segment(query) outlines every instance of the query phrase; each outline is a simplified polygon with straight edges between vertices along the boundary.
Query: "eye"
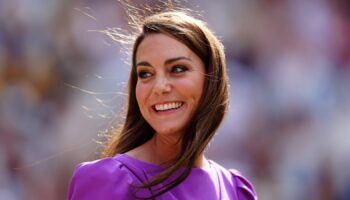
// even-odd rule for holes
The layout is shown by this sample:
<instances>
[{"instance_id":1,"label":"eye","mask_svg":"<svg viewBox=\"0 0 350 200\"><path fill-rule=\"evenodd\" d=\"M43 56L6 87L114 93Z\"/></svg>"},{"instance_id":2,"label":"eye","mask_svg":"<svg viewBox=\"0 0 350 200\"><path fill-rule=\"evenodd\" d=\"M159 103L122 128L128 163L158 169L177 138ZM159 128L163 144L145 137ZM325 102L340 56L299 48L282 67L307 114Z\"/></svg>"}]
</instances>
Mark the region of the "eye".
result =
<instances>
[{"instance_id":1,"label":"eye","mask_svg":"<svg viewBox=\"0 0 350 200\"><path fill-rule=\"evenodd\" d=\"M140 79L144 79L150 77L152 74L150 72L146 71L139 71L137 74Z\"/></svg>"},{"instance_id":2,"label":"eye","mask_svg":"<svg viewBox=\"0 0 350 200\"><path fill-rule=\"evenodd\" d=\"M189 69L185 66L179 65L177 65L171 68L171 70L172 73L181 73L186 71Z\"/></svg>"}]
</instances>

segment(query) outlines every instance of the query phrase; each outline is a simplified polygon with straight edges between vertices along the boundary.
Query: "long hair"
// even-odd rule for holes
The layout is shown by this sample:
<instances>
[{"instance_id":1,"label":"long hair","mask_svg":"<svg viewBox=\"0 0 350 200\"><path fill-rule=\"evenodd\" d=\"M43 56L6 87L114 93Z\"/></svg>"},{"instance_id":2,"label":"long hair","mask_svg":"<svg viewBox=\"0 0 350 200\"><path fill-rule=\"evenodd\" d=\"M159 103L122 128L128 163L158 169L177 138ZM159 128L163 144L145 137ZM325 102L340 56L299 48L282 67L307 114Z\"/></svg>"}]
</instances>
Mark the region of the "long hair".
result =
<instances>
[{"instance_id":1,"label":"long hair","mask_svg":"<svg viewBox=\"0 0 350 200\"><path fill-rule=\"evenodd\" d=\"M111 157L118 153L124 153L133 149L143 144L152 138L155 133L155 131L142 116L136 98L135 90L137 81L137 76L135 64L135 56L139 46L147 35L158 33L162 33L174 38L188 47L202 60L205 66L205 82L201 98L197 107L182 137L181 149L179 153L173 161L171 166L169 166L161 173L144 183L140 188L150 188L159 184L167 180L167 184L162 187L158 187L153 196L146 198L154 198L170 190L180 184L190 173L196 159L204 150L207 145L214 135L222 121L228 108L228 83L225 58L223 46L211 30L209 30L204 22L191 16L183 11L167 11L154 14L145 18L140 25L140 33L134 42L132 54L132 63L128 85L128 101L125 121L120 130L113 133L106 146L102 155L104 157ZM180 174L175 178L168 179L181 167L184 167Z\"/></svg>"}]
</instances>

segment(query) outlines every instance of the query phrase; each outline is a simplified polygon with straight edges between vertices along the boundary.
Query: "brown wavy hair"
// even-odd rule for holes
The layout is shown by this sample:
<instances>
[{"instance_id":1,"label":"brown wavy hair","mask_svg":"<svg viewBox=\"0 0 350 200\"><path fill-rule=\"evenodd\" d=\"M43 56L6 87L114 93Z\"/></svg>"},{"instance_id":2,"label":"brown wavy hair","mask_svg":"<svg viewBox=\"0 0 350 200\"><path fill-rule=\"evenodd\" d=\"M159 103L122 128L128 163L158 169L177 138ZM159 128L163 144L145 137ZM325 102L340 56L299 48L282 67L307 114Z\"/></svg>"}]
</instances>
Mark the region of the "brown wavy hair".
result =
<instances>
[{"instance_id":1,"label":"brown wavy hair","mask_svg":"<svg viewBox=\"0 0 350 200\"><path fill-rule=\"evenodd\" d=\"M201 98L197 108L182 137L181 149L179 153L166 170L144 183L140 188L150 188L159 184L167 180L167 184L157 189L153 196L143 198L148 199L152 199L170 190L180 184L190 173L196 159L204 150L214 135L222 121L228 108L228 83L223 45L204 22L191 16L187 13L182 11L165 11L148 16L143 19L140 24L140 32L134 43L132 53L132 66L129 79L128 88L128 98L126 116L125 120L120 129L114 132L108 141L102 154L103 157L111 157L119 153L125 153L143 144L152 138L155 133L155 131L142 116L136 98L135 91L137 80L137 76L135 64L135 56L141 42L149 35L157 33L165 34L176 39L191 49L203 62L205 66L205 82ZM181 168L179 167L184 167L180 174L175 178L168 178Z\"/></svg>"}]
</instances>

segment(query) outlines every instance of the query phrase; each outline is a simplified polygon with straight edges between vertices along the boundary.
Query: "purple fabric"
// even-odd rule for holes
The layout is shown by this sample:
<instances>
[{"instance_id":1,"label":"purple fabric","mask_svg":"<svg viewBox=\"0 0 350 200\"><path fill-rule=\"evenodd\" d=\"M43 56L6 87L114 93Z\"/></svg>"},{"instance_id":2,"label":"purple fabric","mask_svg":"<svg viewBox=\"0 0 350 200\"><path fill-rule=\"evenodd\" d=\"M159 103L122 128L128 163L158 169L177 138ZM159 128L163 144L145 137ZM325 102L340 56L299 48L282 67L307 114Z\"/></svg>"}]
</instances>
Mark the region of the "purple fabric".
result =
<instances>
[{"instance_id":1,"label":"purple fabric","mask_svg":"<svg viewBox=\"0 0 350 200\"><path fill-rule=\"evenodd\" d=\"M117 156L79 164L75 170L70 184L68 200L98 200L102 199L106 200L111 199L129 200L136 199L135 195L138 197L146 197L152 195L152 189L148 189L138 190L130 185L139 185L144 181L162 171L162 167L141 161L124 154L115 155ZM197 168L193 168L186 180L176 187L155 199L160 200L195 200L199 199L204 200L257 200L257 196L253 187L240 173L234 170L227 170L211 160L210 163L210 168L206 169Z\"/></svg>"}]
</instances>

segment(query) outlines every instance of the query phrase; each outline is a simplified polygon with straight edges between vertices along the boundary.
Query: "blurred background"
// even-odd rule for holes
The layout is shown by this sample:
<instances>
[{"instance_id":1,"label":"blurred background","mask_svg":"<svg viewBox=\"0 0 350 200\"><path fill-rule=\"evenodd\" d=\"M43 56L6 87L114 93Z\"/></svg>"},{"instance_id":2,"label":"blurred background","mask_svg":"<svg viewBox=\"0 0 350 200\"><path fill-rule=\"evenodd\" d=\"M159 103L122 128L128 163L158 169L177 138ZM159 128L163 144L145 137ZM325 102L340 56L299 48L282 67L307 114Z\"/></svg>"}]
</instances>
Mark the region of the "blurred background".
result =
<instances>
[{"instance_id":1,"label":"blurred background","mask_svg":"<svg viewBox=\"0 0 350 200\"><path fill-rule=\"evenodd\" d=\"M207 156L228 168L238 168L255 186L260 200L350 200L350 0L229 0L223 1L195 0L183 4L201 13L202 17L223 41L226 51L230 81L230 110L220 130L207 150ZM74 168L78 163L98 158L102 137L119 117L125 101L126 83L129 71L128 54L125 48L97 31L111 27L128 28L123 7L115 0L0 0L0 200L33 200L44 199L57 200L66 199L67 189Z\"/></svg>"}]
</instances>

